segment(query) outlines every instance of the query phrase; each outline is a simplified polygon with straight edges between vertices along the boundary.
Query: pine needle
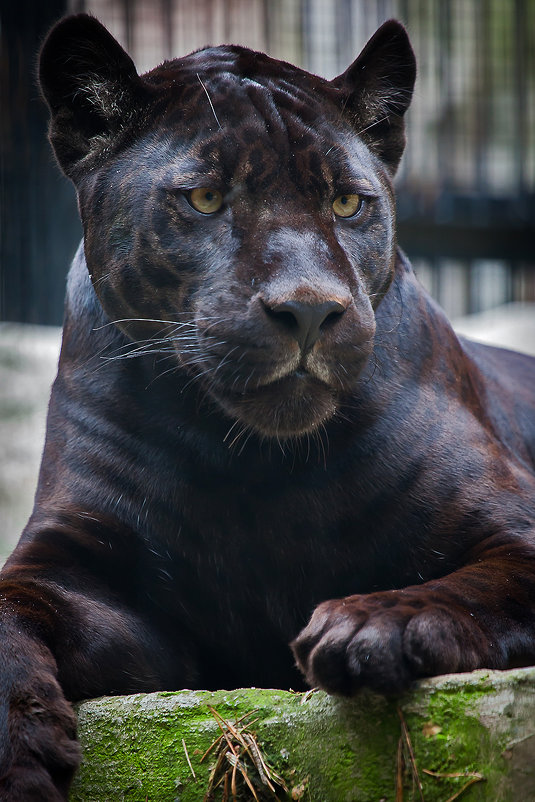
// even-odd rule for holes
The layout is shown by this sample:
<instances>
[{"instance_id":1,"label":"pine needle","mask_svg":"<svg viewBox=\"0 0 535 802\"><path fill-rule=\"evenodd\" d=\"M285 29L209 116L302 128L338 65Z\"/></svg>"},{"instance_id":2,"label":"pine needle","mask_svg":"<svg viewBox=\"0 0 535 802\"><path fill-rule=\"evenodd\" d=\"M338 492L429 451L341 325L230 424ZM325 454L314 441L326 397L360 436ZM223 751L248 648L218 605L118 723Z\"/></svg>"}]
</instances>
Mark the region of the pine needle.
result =
<instances>
[{"instance_id":1,"label":"pine needle","mask_svg":"<svg viewBox=\"0 0 535 802\"><path fill-rule=\"evenodd\" d=\"M233 723L226 720L213 708L208 707L221 732L201 758L202 763L210 753L214 753L215 762L211 770L204 802L214 802L216 792L223 794L218 798L223 802L237 802L245 797L239 794L248 788L248 798L258 802L277 799L277 787L288 794L288 789L283 780L267 762L251 728L258 718L252 720L253 710Z\"/></svg>"},{"instance_id":2,"label":"pine needle","mask_svg":"<svg viewBox=\"0 0 535 802\"><path fill-rule=\"evenodd\" d=\"M186 745L185 741L182 737L182 743L187 762L193 777L195 781L197 778L190 759Z\"/></svg>"},{"instance_id":3,"label":"pine needle","mask_svg":"<svg viewBox=\"0 0 535 802\"><path fill-rule=\"evenodd\" d=\"M400 736L398 743L396 774L396 793L395 802L403 802L404 793L403 792L403 776L405 765L403 754L403 740Z\"/></svg>"},{"instance_id":4,"label":"pine needle","mask_svg":"<svg viewBox=\"0 0 535 802\"><path fill-rule=\"evenodd\" d=\"M407 726L402 713L401 708L398 707L398 713L401 723L402 738L407 748L413 781L415 784L418 791L421 802L425 802L424 798L422 785L418 771L415 757L410 737Z\"/></svg>"},{"instance_id":5,"label":"pine needle","mask_svg":"<svg viewBox=\"0 0 535 802\"><path fill-rule=\"evenodd\" d=\"M422 772L430 776L438 778L454 779L461 778L467 778L468 781L456 792L444 802L455 802L471 785L485 780L484 776L478 772L459 772L443 773L431 771L432 770L422 769Z\"/></svg>"}]
</instances>

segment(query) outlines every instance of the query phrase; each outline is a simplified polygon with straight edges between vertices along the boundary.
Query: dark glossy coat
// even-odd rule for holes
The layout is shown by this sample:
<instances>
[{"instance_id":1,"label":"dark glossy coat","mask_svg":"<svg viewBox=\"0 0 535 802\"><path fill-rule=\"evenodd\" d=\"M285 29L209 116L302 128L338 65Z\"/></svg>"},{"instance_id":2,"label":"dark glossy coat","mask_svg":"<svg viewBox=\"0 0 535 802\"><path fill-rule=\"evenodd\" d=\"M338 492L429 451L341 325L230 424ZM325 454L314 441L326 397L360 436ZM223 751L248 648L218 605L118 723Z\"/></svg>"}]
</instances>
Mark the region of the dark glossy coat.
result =
<instances>
[{"instance_id":1,"label":"dark glossy coat","mask_svg":"<svg viewBox=\"0 0 535 802\"><path fill-rule=\"evenodd\" d=\"M441 311L423 290L396 244L392 179L404 146L403 117L412 93L416 66L405 31L394 21L382 27L348 71L331 83L241 47L207 49L138 77L130 59L98 22L83 15L59 23L43 46L40 80L52 113L51 139L60 164L77 186L85 237L69 276L62 353L50 405L46 443L33 516L0 576L0 798L9 802L65 799L79 757L71 701L106 694L165 689L255 686L304 687L288 643L308 684L350 695L364 685L394 693L418 677L444 672L530 664L535 658L534 418L535 368L532 358L459 340ZM204 187L221 205L204 215L195 208L192 190ZM336 213L351 198L357 211L347 218Z\"/></svg>"}]
</instances>

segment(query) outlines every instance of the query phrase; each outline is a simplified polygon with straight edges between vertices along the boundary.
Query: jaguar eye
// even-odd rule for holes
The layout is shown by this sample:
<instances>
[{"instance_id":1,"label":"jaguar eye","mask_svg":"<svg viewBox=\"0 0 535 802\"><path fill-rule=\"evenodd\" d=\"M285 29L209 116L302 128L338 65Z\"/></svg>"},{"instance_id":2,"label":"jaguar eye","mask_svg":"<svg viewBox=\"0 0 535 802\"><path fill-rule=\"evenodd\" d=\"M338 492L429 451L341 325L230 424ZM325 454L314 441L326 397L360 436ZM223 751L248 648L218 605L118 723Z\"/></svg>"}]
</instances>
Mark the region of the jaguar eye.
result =
<instances>
[{"instance_id":1,"label":"jaguar eye","mask_svg":"<svg viewBox=\"0 0 535 802\"><path fill-rule=\"evenodd\" d=\"M354 216L360 211L363 202L361 198L358 194L342 194L335 199L332 205L333 211L338 217L347 218Z\"/></svg>"},{"instance_id":2,"label":"jaguar eye","mask_svg":"<svg viewBox=\"0 0 535 802\"><path fill-rule=\"evenodd\" d=\"M205 187L193 189L189 194L189 200L194 209L204 214L208 215L213 214L219 210L223 203L223 199L222 195L219 191Z\"/></svg>"}]
</instances>

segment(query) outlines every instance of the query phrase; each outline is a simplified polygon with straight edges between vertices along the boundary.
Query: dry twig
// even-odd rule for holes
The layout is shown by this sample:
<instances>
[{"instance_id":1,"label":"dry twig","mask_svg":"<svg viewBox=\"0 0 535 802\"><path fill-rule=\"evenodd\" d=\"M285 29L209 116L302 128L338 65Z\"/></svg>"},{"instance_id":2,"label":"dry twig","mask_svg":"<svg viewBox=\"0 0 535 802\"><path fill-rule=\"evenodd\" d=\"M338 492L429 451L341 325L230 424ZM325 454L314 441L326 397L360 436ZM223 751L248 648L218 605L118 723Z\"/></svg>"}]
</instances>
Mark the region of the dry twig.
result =
<instances>
[{"instance_id":1,"label":"dry twig","mask_svg":"<svg viewBox=\"0 0 535 802\"><path fill-rule=\"evenodd\" d=\"M185 741L182 737L182 743L187 762L193 777L195 781L197 778L190 759L186 745Z\"/></svg>"},{"instance_id":2,"label":"dry twig","mask_svg":"<svg viewBox=\"0 0 535 802\"><path fill-rule=\"evenodd\" d=\"M412 744L408 730L401 708L398 707L398 713L401 723L402 741L407 748L413 781L415 783L421 802L425 802L424 798L422 785L418 771ZM400 802L402 799L401 795Z\"/></svg>"},{"instance_id":3,"label":"dry twig","mask_svg":"<svg viewBox=\"0 0 535 802\"><path fill-rule=\"evenodd\" d=\"M453 779L462 778L467 778L468 781L456 792L444 802L455 802L464 792L467 788L474 784L485 780L484 776L478 772L458 772L444 773L436 772L426 769L421 770L426 774L438 778L449 778Z\"/></svg>"},{"instance_id":4,"label":"dry twig","mask_svg":"<svg viewBox=\"0 0 535 802\"><path fill-rule=\"evenodd\" d=\"M277 788L287 794L288 790L283 780L267 762L255 737L250 728L258 719L249 720L254 711L243 716L235 723L227 722L213 707L208 708L215 719L221 732L201 758L201 763L210 754L215 751L215 762L210 773L208 788L203 802L214 802L216 792L221 791L221 802L236 802L244 796L239 791L247 789L250 794L247 798L260 802L277 799Z\"/></svg>"},{"instance_id":5,"label":"dry twig","mask_svg":"<svg viewBox=\"0 0 535 802\"><path fill-rule=\"evenodd\" d=\"M403 740L401 736L398 742L396 780L396 796L395 798L396 802L403 802L403 776L405 765L403 754Z\"/></svg>"},{"instance_id":6,"label":"dry twig","mask_svg":"<svg viewBox=\"0 0 535 802\"><path fill-rule=\"evenodd\" d=\"M416 763L414 752L407 726L400 708L398 708L398 713L401 723L401 736L398 744L396 781L396 802L403 802L403 775L405 767L404 747L408 755L413 781L418 790L420 802L424 802L423 789ZM455 779L466 778L467 782L457 791L444 802L455 802L472 785L485 779L479 772L455 772L445 773L437 772L427 769L422 769L422 773L440 779Z\"/></svg>"}]
</instances>

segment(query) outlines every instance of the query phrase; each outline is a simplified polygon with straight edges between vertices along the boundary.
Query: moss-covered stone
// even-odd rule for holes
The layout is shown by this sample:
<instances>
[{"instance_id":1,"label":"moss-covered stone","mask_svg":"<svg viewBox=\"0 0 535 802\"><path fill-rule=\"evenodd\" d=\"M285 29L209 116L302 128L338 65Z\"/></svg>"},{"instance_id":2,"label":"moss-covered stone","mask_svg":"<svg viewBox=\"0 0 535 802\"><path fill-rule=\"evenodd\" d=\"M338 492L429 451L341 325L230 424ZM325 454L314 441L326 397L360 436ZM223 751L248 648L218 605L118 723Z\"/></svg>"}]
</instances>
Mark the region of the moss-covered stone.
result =
<instances>
[{"instance_id":1,"label":"moss-covered stone","mask_svg":"<svg viewBox=\"0 0 535 802\"><path fill-rule=\"evenodd\" d=\"M446 802L462 790L462 801L514 802L535 799L535 668L503 672L481 671L423 681L402 697L390 700L364 691L351 701L336 699L319 692L300 694L276 690L188 691L99 699L79 705L79 732L85 759L72 791L73 802L97 802L129 800L133 802L192 802L204 799L220 746L216 743L206 758L200 759L222 733L214 713L257 739L265 765L286 781L287 793L273 781L274 797L250 758L242 754L244 768L260 799L301 799L305 802L396 802L396 785L403 784L403 801L422 800L417 781L421 782L424 802ZM224 748L219 776L231 781L233 767L224 754L235 747ZM243 787L240 799L254 799L240 771L236 770L237 787ZM210 799L223 799L223 783Z\"/></svg>"}]
</instances>

